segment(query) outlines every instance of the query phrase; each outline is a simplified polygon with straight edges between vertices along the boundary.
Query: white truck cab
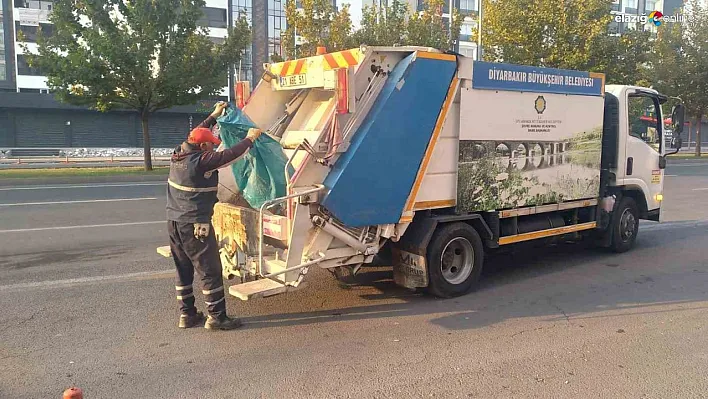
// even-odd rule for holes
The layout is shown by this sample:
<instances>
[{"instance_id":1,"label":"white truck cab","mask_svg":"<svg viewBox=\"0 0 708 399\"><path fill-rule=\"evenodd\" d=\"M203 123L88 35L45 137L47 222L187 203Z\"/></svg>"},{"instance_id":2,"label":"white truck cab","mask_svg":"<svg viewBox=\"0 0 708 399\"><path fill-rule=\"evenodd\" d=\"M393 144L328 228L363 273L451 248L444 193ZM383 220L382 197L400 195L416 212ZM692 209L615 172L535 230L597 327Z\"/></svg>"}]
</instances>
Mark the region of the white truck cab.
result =
<instances>
[{"instance_id":1,"label":"white truck cab","mask_svg":"<svg viewBox=\"0 0 708 399\"><path fill-rule=\"evenodd\" d=\"M621 188L629 193L633 193L643 218L659 221L661 203L663 199L663 190L666 147L664 138L664 117L661 106L669 99L655 90L643 87L622 85L606 85L606 97L617 99L617 128L618 137L616 151L616 162L611 161L610 170L612 174L609 185ZM683 106L675 107L672 114L673 132L674 137L679 137L683 127ZM613 130L614 122L607 119L607 108L606 119L605 134ZM606 102L606 107L613 107L612 100Z\"/></svg>"}]
</instances>

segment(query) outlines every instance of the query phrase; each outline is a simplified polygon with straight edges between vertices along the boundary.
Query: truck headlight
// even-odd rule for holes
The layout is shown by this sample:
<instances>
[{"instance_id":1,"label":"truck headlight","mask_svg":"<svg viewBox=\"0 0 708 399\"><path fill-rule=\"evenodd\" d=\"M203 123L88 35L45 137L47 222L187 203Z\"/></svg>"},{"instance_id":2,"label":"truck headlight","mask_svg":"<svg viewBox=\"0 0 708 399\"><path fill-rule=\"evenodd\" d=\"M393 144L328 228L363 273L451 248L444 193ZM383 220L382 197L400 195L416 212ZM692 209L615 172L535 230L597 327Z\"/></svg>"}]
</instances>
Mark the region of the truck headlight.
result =
<instances>
[{"instance_id":1,"label":"truck headlight","mask_svg":"<svg viewBox=\"0 0 708 399\"><path fill-rule=\"evenodd\" d=\"M655 195L655 199L658 203L659 202L663 201L663 194L660 193Z\"/></svg>"}]
</instances>

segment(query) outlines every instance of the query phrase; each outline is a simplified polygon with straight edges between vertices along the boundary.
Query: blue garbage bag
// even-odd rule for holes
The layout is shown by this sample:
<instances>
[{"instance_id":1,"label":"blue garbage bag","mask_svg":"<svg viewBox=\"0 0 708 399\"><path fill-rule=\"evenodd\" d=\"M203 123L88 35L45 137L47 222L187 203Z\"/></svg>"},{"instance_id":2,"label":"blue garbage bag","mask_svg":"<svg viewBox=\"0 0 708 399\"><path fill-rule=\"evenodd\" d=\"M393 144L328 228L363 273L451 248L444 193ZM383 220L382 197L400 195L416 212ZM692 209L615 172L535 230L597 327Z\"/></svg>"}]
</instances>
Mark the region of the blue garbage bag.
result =
<instances>
[{"instance_id":1,"label":"blue garbage bag","mask_svg":"<svg viewBox=\"0 0 708 399\"><path fill-rule=\"evenodd\" d=\"M259 209L264 202L286 195L287 185L285 174L285 166L287 159L279 142L266 134L262 134L256 141L248 153L231 165L235 180L243 198L255 209ZM232 103L230 103L224 114L217 119L221 139L226 147L231 147L245 138L249 129L257 127L241 110Z\"/></svg>"}]
</instances>

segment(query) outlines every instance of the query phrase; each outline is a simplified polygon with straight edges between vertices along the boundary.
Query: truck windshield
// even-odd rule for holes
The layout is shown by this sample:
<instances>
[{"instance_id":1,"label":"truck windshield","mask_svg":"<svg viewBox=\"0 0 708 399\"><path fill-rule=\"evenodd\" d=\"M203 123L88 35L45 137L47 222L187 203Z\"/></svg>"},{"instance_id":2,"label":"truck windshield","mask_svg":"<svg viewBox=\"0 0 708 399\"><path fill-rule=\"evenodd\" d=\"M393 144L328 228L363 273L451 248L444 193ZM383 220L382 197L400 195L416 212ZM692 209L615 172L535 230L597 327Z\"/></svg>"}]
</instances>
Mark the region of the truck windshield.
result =
<instances>
[{"instance_id":1,"label":"truck windshield","mask_svg":"<svg viewBox=\"0 0 708 399\"><path fill-rule=\"evenodd\" d=\"M658 119L662 116L661 115L658 101L652 97L644 95L630 95L628 101L629 133L630 135L640 139L655 150L661 153L662 145L662 121Z\"/></svg>"}]
</instances>

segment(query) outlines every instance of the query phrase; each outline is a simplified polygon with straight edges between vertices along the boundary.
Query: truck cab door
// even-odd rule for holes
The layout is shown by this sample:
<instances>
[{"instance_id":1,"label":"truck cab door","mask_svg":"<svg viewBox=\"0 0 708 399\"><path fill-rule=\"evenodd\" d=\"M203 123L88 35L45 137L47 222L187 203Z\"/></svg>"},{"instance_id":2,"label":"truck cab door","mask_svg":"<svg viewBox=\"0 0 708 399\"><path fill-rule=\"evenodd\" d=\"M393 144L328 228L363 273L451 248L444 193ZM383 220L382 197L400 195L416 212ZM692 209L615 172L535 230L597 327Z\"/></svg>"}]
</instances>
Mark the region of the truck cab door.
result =
<instances>
[{"instance_id":1,"label":"truck cab door","mask_svg":"<svg viewBox=\"0 0 708 399\"><path fill-rule=\"evenodd\" d=\"M663 189L664 173L663 166L660 166L660 161L664 152L663 123L661 108L658 98L648 93L628 90L627 101L626 140L624 166L624 186L640 188L644 192L647 203L647 209L650 211L659 209L661 205L661 196Z\"/></svg>"}]
</instances>

